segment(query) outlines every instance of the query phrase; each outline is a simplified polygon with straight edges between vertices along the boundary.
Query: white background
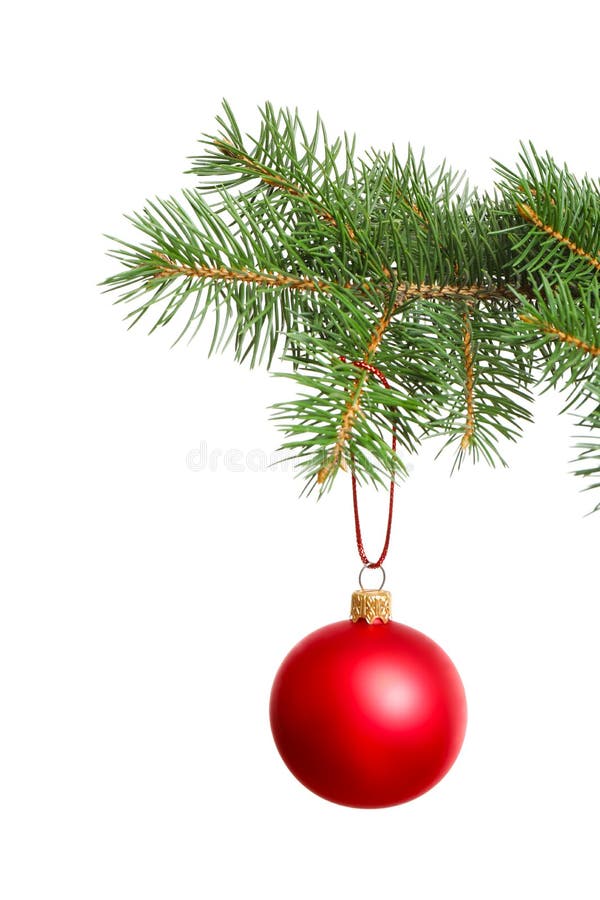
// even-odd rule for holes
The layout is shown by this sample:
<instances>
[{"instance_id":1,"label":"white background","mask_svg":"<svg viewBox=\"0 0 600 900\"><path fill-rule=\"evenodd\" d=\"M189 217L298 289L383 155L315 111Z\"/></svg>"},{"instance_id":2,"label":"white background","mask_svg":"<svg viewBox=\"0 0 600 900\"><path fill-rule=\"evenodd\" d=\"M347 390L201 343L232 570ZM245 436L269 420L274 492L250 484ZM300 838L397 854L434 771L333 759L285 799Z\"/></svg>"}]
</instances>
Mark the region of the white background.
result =
<instances>
[{"instance_id":1,"label":"white background","mask_svg":"<svg viewBox=\"0 0 600 900\"><path fill-rule=\"evenodd\" d=\"M463 751L449 775L430 793L405 807L365 812L333 806L308 793L288 774L271 741L267 714L270 685L279 662L294 643L312 629L346 616L358 569L348 483L341 478L332 496L320 503L298 498L301 484L285 471L252 469L278 447L266 408L290 389L263 371L249 372L223 357L206 359L206 335L170 351L177 327L147 338L144 326L131 332L96 283L114 271L102 233L130 234L121 214L194 182L182 173L201 133L210 132L224 95L250 132L264 100L298 108L308 121L320 109L331 134L357 131L361 147L425 146L431 164L445 157L483 187L491 184L491 157L514 162L520 138L529 139L580 174L598 175L597 63L598 15L591 5L554 3L335 4L319 3L122 3L12 5L3 26L2 259L2 541L0 649L0 894L4 900L208 900L325 898L439 900L598 898L599 612L597 551L600 515L585 518L593 499L569 473L571 419L557 416L560 398L546 395L521 444L505 447L510 470L466 467L450 480L450 455L433 462L436 446L425 447L399 496L388 574L397 618L428 633L452 655L467 688L471 721ZM367 548L375 552L383 532L385 496L362 493ZM200 447L213 451L239 450L235 466L190 467Z\"/></svg>"}]
</instances>

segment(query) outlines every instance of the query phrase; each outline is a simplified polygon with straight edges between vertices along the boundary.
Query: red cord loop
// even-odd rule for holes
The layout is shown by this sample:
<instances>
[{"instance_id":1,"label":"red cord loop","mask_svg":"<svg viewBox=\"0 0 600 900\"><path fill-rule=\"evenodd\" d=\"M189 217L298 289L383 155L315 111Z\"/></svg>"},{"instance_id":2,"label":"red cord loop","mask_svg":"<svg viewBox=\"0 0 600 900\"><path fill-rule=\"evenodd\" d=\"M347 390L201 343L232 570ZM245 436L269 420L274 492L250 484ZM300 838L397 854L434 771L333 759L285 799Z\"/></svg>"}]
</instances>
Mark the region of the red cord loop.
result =
<instances>
[{"instance_id":1,"label":"red cord loop","mask_svg":"<svg viewBox=\"0 0 600 900\"><path fill-rule=\"evenodd\" d=\"M353 467L352 474L352 487L355 528L357 548L361 560L366 568L376 569L381 567L387 555L389 547L393 514L394 488L395 486L393 476L390 483L388 517L384 545L377 562L371 562L366 555L363 544L358 505L356 476ZM360 360L351 362L356 367L362 369L377 377L385 388L389 389L390 385L385 376L377 367ZM394 427L391 446L395 453L397 443L396 432ZM349 362L345 356L339 356L341 362Z\"/></svg>"}]
</instances>

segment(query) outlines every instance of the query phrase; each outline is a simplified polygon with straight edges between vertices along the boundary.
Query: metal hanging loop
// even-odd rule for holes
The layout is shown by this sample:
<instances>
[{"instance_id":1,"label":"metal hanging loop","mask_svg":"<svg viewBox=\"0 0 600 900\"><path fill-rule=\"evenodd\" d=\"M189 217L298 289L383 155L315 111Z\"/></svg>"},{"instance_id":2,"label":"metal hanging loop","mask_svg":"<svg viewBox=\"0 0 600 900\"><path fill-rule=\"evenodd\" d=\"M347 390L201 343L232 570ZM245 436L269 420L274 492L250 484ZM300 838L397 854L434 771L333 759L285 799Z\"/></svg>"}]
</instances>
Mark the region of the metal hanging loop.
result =
<instances>
[{"instance_id":1,"label":"metal hanging loop","mask_svg":"<svg viewBox=\"0 0 600 900\"><path fill-rule=\"evenodd\" d=\"M362 578L365 570L370 569L371 571L375 568L371 565L364 565L361 570L358 579L361 590L372 590L381 591L385 584L386 576L385 571L382 566L376 567L380 570L382 578L381 583L378 588L367 588L363 585Z\"/></svg>"}]
</instances>

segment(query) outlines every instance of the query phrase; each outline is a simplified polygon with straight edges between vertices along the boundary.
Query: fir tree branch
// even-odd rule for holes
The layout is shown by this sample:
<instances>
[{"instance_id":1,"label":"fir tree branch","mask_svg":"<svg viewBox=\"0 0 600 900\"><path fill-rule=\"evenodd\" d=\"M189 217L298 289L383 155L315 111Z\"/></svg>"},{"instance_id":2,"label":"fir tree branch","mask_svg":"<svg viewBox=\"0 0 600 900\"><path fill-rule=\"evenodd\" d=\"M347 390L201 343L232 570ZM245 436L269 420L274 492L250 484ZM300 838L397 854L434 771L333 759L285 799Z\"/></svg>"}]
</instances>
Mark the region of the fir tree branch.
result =
<instances>
[{"instance_id":1,"label":"fir tree branch","mask_svg":"<svg viewBox=\"0 0 600 900\"><path fill-rule=\"evenodd\" d=\"M196 190L183 192L183 199L149 201L142 213L127 217L143 238L115 242L121 271L104 281L108 289L120 292L116 302L135 304L125 318L132 324L155 311L152 331L178 317L191 338L208 319L214 324L209 351L233 345L236 360L271 364L278 350L293 371L278 373L292 379L300 392L297 399L277 405L275 417L310 484L329 488L337 471L352 459L356 476L380 484L405 468L389 444L394 432L402 449L412 453L426 435L443 434L447 445L457 443L456 467L468 450L473 459L500 460L499 439L515 439L530 416L531 388L535 380L570 391L568 406L588 399L600 359L600 187L586 176L578 181L568 170L524 144L516 171L497 163L500 180L493 195L479 194L443 165L430 173L410 149L404 162L392 151L355 159L355 143L345 135L331 142L319 117L309 134L296 113L264 106L258 137L244 136L226 102L218 135L205 135L203 156L195 157L191 171L201 179ZM580 474L600 478L593 436L582 449ZM353 363L371 366L374 359L390 384L389 391ZM586 428L600 429L597 407L585 419ZM208 204L202 197L212 192L217 200Z\"/></svg>"}]
</instances>

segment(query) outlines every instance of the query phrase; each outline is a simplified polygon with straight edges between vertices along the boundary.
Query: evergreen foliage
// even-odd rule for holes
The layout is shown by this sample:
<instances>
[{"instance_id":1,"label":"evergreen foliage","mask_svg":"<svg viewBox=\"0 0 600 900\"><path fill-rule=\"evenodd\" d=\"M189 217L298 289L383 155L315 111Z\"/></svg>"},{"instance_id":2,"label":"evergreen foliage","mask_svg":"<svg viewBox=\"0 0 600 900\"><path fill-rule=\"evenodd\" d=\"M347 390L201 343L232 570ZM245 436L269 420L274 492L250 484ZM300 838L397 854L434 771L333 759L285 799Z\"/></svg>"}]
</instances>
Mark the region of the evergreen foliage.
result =
<instances>
[{"instance_id":1,"label":"evergreen foliage","mask_svg":"<svg viewBox=\"0 0 600 900\"><path fill-rule=\"evenodd\" d=\"M153 331L177 318L180 338L192 338L204 323L211 329L210 352L231 348L236 360L271 366L276 358L284 363L280 374L296 383L296 397L274 407L274 418L284 434L283 446L299 463L309 491L329 489L339 469L353 468L360 480L382 483L406 472L406 459L428 435L444 435L459 466L466 455L505 465L501 452L502 439L516 440L530 419L535 386L566 391L565 408L580 409L575 473L584 477L586 489L600 488L600 193L598 181L577 177L524 143L515 169L497 163L494 193L479 193L444 165L429 172L421 155L374 151L358 158L354 140L347 136L331 141L319 116L308 131L296 112L264 106L257 138L243 135L226 101L216 135L205 135L189 171L198 181L179 197L149 201L141 212L128 216L138 239L112 239L120 270L104 283L131 307L126 316L131 326L146 316ZM387 389L367 367L376 367L390 383ZM398 452L391 452L391 433L397 435Z\"/></svg>"}]
</instances>

